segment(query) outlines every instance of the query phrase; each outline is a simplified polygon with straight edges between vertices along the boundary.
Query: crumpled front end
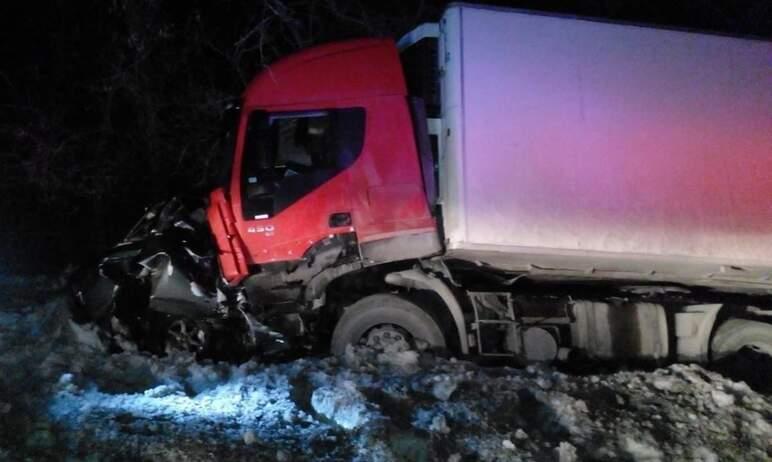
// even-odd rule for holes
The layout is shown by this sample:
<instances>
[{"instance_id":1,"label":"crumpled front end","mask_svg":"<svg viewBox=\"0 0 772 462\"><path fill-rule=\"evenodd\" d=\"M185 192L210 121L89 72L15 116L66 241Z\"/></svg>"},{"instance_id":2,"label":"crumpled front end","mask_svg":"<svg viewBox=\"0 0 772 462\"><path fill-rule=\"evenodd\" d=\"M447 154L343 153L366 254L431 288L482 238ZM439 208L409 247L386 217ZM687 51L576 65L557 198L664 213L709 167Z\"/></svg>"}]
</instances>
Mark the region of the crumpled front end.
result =
<instances>
[{"instance_id":1,"label":"crumpled front end","mask_svg":"<svg viewBox=\"0 0 772 462\"><path fill-rule=\"evenodd\" d=\"M275 353L286 349L287 343L283 336L260 323L239 286L232 286L225 282L219 267L216 252L202 202L176 198L151 207L124 238L96 266L77 273L72 285L76 301L75 320L99 323L113 336L128 337L141 348L159 354L174 350L188 350L202 356L226 359L240 359L263 353Z\"/></svg>"}]
</instances>

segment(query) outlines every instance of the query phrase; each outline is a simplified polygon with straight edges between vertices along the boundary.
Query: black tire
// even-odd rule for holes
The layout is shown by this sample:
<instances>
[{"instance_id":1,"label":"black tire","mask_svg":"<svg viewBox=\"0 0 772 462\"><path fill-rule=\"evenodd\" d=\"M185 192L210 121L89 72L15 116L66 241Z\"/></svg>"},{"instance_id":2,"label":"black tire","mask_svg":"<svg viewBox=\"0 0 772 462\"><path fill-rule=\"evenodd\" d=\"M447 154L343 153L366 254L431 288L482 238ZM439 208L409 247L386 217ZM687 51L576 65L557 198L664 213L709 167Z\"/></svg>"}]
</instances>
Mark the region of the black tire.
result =
<instances>
[{"instance_id":1,"label":"black tire","mask_svg":"<svg viewBox=\"0 0 772 462\"><path fill-rule=\"evenodd\" d=\"M744 381L752 388L758 392L766 394L772 393L772 324L744 319L731 319L720 325L715 334L711 343L711 369L731 378L736 381Z\"/></svg>"},{"instance_id":2,"label":"black tire","mask_svg":"<svg viewBox=\"0 0 772 462\"><path fill-rule=\"evenodd\" d=\"M772 356L772 324L746 319L730 319L719 326L711 342L711 359L715 361L719 360L736 353L745 348L749 348Z\"/></svg>"},{"instance_id":3,"label":"black tire","mask_svg":"<svg viewBox=\"0 0 772 462\"><path fill-rule=\"evenodd\" d=\"M446 349L446 341L438 324L429 314L416 304L409 300L393 294L376 294L362 299L347 308L337 323L332 336L331 347L331 353L337 356L344 355L347 344L357 344L368 331L374 327L385 324L395 325L405 330L415 339L419 339L428 343L431 349L440 350Z\"/></svg>"}]
</instances>

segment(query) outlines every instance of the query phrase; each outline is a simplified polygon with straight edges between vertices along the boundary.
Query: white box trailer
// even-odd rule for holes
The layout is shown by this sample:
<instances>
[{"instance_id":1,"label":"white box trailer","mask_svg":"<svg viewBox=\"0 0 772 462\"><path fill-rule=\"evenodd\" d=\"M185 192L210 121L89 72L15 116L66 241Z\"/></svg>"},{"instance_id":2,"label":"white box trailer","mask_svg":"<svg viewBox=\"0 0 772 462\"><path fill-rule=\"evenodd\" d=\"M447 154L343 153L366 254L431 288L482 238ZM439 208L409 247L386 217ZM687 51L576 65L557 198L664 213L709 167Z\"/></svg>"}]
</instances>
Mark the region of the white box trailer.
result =
<instances>
[{"instance_id":1,"label":"white box trailer","mask_svg":"<svg viewBox=\"0 0 772 462\"><path fill-rule=\"evenodd\" d=\"M744 290L772 291L772 43L728 37L460 4L448 7L439 26L439 66L441 82L439 181L448 256L545 276L615 278L680 282Z\"/></svg>"}]
</instances>

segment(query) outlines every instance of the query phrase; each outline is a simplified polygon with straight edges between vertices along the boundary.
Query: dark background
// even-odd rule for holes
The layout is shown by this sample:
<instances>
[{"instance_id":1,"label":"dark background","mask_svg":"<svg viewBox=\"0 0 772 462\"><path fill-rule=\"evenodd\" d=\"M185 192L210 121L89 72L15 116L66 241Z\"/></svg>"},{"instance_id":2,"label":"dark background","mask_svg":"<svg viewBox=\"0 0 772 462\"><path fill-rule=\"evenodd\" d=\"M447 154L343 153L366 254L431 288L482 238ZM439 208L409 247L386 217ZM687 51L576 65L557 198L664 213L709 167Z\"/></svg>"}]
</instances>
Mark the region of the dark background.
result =
<instances>
[{"instance_id":1,"label":"dark background","mask_svg":"<svg viewBox=\"0 0 772 462\"><path fill-rule=\"evenodd\" d=\"M214 1L105 0L4 3L0 10L0 272L13 272L45 264L84 263L120 238L148 204L182 193L205 195L222 165L223 108L241 93L252 76L276 58L303 47L338 39L365 36L399 36L421 22L437 20L446 1L407 2L322 0ZM548 0L544 1L490 1L485 3L769 39L772 34L772 0L573 1Z\"/></svg>"}]
</instances>

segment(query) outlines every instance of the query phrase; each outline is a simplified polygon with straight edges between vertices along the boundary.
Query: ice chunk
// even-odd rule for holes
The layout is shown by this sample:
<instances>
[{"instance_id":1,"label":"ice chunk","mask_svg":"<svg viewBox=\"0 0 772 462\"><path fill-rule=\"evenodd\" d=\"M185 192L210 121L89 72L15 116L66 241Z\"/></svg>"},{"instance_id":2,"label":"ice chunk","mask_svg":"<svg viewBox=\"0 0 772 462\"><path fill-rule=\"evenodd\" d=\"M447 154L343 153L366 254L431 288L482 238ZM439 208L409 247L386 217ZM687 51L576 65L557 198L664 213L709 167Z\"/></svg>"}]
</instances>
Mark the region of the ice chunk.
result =
<instances>
[{"instance_id":1,"label":"ice chunk","mask_svg":"<svg viewBox=\"0 0 772 462\"><path fill-rule=\"evenodd\" d=\"M251 430L246 430L248 431L244 432L243 437L242 437L245 444L250 445L255 443L256 442L256 438L255 433Z\"/></svg>"},{"instance_id":2,"label":"ice chunk","mask_svg":"<svg viewBox=\"0 0 772 462\"><path fill-rule=\"evenodd\" d=\"M715 404L719 407L724 407L729 406L734 404L734 396L718 389L711 390L711 396Z\"/></svg>"},{"instance_id":3,"label":"ice chunk","mask_svg":"<svg viewBox=\"0 0 772 462\"><path fill-rule=\"evenodd\" d=\"M446 434L450 432L450 429L444 416L440 414L434 417L429 427L429 431L436 432Z\"/></svg>"},{"instance_id":4,"label":"ice chunk","mask_svg":"<svg viewBox=\"0 0 772 462\"><path fill-rule=\"evenodd\" d=\"M668 391L672 390L674 383L675 379L672 377L658 377L653 380L652 386L657 389L663 391Z\"/></svg>"},{"instance_id":5,"label":"ice chunk","mask_svg":"<svg viewBox=\"0 0 772 462\"><path fill-rule=\"evenodd\" d=\"M717 454L705 447L698 447L693 450L692 455L692 459L696 462L719 462L719 458Z\"/></svg>"},{"instance_id":6,"label":"ice chunk","mask_svg":"<svg viewBox=\"0 0 772 462\"><path fill-rule=\"evenodd\" d=\"M65 373L60 376L60 377L58 381L58 384L62 386L66 386L70 384L72 382L73 378L73 374L71 373Z\"/></svg>"},{"instance_id":7,"label":"ice chunk","mask_svg":"<svg viewBox=\"0 0 772 462\"><path fill-rule=\"evenodd\" d=\"M364 397L355 387L354 383L346 381L339 386L324 386L316 389L313 393L311 399L311 403L314 410L318 413L332 420L345 429L353 429L357 428L368 421L370 416L366 406L366 401Z\"/></svg>"},{"instance_id":8,"label":"ice chunk","mask_svg":"<svg viewBox=\"0 0 772 462\"><path fill-rule=\"evenodd\" d=\"M644 441L640 441L628 436L624 438L623 446L625 450L632 459L637 462L655 462L663 460L663 453L657 448Z\"/></svg>"},{"instance_id":9,"label":"ice chunk","mask_svg":"<svg viewBox=\"0 0 772 462\"><path fill-rule=\"evenodd\" d=\"M83 346L99 351L104 351L105 349L100 339L96 328L92 325L80 325L70 320L69 323L70 329L75 338L76 342Z\"/></svg>"},{"instance_id":10,"label":"ice chunk","mask_svg":"<svg viewBox=\"0 0 772 462\"><path fill-rule=\"evenodd\" d=\"M577 450L571 443L567 442L561 442L555 449L555 455L558 462L576 462L578 459Z\"/></svg>"},{"instance_id":11,"label":"ice chunk","mask_svg":"<svg viewBox=\"0 0 772 462\"><path fill-rule=\"evenodd\" d=\"M161 398L172 395L184 395L184 391L181 385L175 382L160 385L151 389L146 390L142 393L145 396L153 398Z\"/></svg>"},{"instance_id":12,"label":"ice chunk","mask_svg":"<svg viewBox=\"0 0 772 462\"><path fill-rule=\"evenodd\" d=\"M552 381L547 378L542 377L538 377L536 380L536 384L543 390L547 390L551 389L553 385Z\"/></svg>"},{"instance_id":13,"label":"ice chunk","mask_svg":"<svg viewBox=\"0 0 772 462\"><path fill-rule=\"evenodd\" d=\"M438 377L437 381L433 383L432 390L432 394L438 399L443 401L447 401L458 386L458 379L455 377L447 375Z\"/></svg>"}]
</instances>

